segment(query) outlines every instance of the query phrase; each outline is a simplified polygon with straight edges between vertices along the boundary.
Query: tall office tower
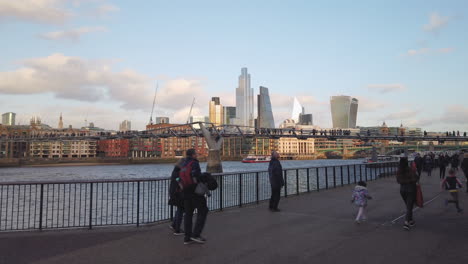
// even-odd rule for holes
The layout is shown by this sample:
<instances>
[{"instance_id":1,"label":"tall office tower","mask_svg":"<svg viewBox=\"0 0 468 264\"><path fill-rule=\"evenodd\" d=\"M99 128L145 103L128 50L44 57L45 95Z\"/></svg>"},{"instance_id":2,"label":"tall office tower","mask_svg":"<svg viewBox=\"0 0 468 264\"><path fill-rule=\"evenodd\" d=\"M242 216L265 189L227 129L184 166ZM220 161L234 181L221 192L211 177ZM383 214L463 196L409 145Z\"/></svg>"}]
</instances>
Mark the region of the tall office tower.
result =
<instances>
[{"instance_id":1,"label":"tall office tower","mask_svg":"<svg viewBox=\"0 0 468 264\"><path fill-rule=\"evenodd\" d=\"M274 128L275 126L274 120L273 116L271 103L269 95L268 88L260 86L260 92L257 98L258 110L257 127L260 128Z\"/></svg>"},{"instance_id":2,"label":"tall office tower","mask_svg":"<svg viewBox=\"0 0 468 264\"><path fill-rule=\"evenodd\" d=\"M218 97L212 97L211 101L209 103L209 116L210 122L218 126L221 125L223 125L224 113L223 114L224 111L223 107L220 103L220 98Z\"/></svg>"},{"instance_id":3,"label":"tall office tower","mask_svg":"<svg viewBox=\"0 0 468 264\"><path fill-rule=\"evenodd\" d=\"M58 129L63 129L63 124L62 113L60 113L60 116L58 125Z\"/></svg>"},{"instance_id":4,"label":"tall office tower","mask_svg":"<svg viewBox=\"0 0 468 264\"><path fill-rule=\"evenodd\" d=\"M156 124L169 124L170 122L169 117L156 117Z\"/></svg>"},{"instance_id":5,"label":"tall office tower","mask_svg":"<svg viewBox=\"0 0 468 264\"><path fill-rule=\"evenodd\" d=\"M131 131L131 121L125 120L120 124L119 128L119 132L120 131L122 132Z\"/></svg>"},{"instance_id":6,"label":"tall office tower","mask_svg":"<svg viewBox=\"0 0 468 264\"><path fill-rule=\"evenodd\" d=\"M228 106L227 106L223 108L224 117L223 118L223 123L227 125L234 124L234 120L236 117L236 107Z\"/></svg>"},{"instance_id":7,"label":"tall office tower","mask_svg":"<svg viewBox=\"0 0 468 264\"><path fill-rule=\"evenodd\" d=\"M3 114L2 115L2 123L3 125L14 126L15 124L16 113L8 112Z\"/></svg>"},{"instance_id":8,"label":"tall office tower","mask_svg":"<svg viewBox=\"0 0 468 264\"><path fill-rule=\"evenodd\" d=\"M208 123L210 122L209 117L203 116L190 116L189 121L190 123L199 122ZM194 127L192 128L199 129L200 129L200 126L197 124L196 124L192 126Z\"/></svg>"},{"instance_id":9,"label":"tall office tower","mask_svg":"<svg viewBox=\"0 0 468 264\"><path fill-rule=\"evenodd\" d=\"M302 125L313 125L313 115L311 114L300 114L299 119L299 124Z\"/></svg>"},{"instance_id":10,"label":"tall office tower","mask_svg":"<svg viewBox=\"0 0 468 264\"><path fill-rule=\"evenodd\" d=\"M358 105L358 100L349 96L332 96L330 100L333 128L356 128L357 115Z\"/></svg>"},{"instance_id":11,"label":"tall office tower","mask_svg":"<svg viewBox=\"0 0 468 264\"><path fill-rule=\"evenodd\" d=\"M299 123L300 121L300 115L303 114L304 114L304 109L296 97L294 97L293 108L292 116L291 119L292 119L296 122L294 123Z\"/></svg>"},{"instance_id":12,"label":"tall office tower","mask_svg":"<svg viewBox=\"0 0 468 264\"><path fill-rule=\"evenodd\" d=\"M241 68L241 74L239 77L239 85L236 91L236 117L238 125L252 127L254 126L254 101L253 90L250 85L250 75L247 71L247 68Z\"/></svg>"}]
</instances>

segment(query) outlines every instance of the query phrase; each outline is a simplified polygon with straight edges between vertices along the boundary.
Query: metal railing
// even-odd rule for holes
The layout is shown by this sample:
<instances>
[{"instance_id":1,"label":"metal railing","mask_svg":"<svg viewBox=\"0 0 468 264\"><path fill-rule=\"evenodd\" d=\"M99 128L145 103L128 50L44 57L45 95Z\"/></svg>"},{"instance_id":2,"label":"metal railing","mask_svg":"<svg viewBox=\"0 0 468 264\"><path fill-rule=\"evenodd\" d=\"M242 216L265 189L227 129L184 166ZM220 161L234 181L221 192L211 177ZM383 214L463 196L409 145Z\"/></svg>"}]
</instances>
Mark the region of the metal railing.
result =
<instances>
[{"instance_id":1,"label":"metal railing","mask_svg":"<svg viewBox=\"0 0 468 264\"><path fill-rule=\"evenodd\" d=\"M138 225L171 220L175 210L168 203L168 194L170 179L158 179L106 180L84 181L11 182L7 183L0 183L0 231L37 230L63 228L91 228L97 226L120 225ZM338 187L354 183L360 180L368 181L392 175L396 172L397 163L389 162L385 163L361 164L334 166L283 169L285 186L282 190L282 196L286 197L292 195ZM209 210L221 210L231 207L240 207L269 199L271 192L267 171L249 171L232 173L214 174L217 178L219 186L208 199Z\"/></svg>"}]
</instances>

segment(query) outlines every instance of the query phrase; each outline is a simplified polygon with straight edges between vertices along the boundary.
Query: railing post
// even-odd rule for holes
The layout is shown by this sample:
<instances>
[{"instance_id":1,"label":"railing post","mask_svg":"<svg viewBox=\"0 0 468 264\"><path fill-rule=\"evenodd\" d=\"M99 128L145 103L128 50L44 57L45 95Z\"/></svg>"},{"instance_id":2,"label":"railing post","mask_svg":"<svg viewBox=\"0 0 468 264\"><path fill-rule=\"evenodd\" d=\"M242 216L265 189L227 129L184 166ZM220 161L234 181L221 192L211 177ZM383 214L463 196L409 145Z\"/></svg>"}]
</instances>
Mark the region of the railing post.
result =
<instances>
[{"instance_id":1,"label":"railing post","mask_svg":"<svg viewBox=\"0 0 468 264\"><path fill-rule=\"evenodd\" d=\"M365 175L366 181L368 181L368 177L367 166L368 165L364 164Z\"/></svg>"},{"instance_id":2,"label":"railing post","mask_svg":"<svg viewBox=\"0 0 468 264\"><path fill-rule=\"evenodd\" d=\"M92 229L92 210L93 194L93 183L90 183L90 197L89 214L89 229Z\"/></svg>"},{"instance_id":3,"label":"railing post","mask_svg":"<svg viewBox=\"0 0 468 264\"><path fill-rule=\"evenodd\" d=\"M219 188L220 186L219 193L219 208L221 212L223 209L223 180L224 176L222 174L220 177L220 181Z\"/></svg>"},{"instance_id":4,"label":"railing post","mask_svg":"<svg viewBox=\"0 0 468 264\"><path fill-rule=\"evenodd\" d=\"M44 184L41 184L40 191L40 202L39 219L39 230L42 230L43 222L43 204L44 188Z\"/></svg>"},{"instance_id":5,"label":"railing post","mask_svg":"<svg viewBox=\"0 0 468 264\"><path fill-rule=\"evenodd\" d=\"M356 169L356 165L354 163L353 168L354 166L354 182L355 184L357 179L356 178L356 171L357 173Z\"/></svg>"},{"instance_id":6,"label":"railing post","mask_svg":"<svg viewBox=\"0 0 468 264\"><path fill-rule=\"evenodd\" d=\"M139 227L140 217L140 213L139 215L140 211L140 181L137 181L137 227Z\"/></svg>"},{"instance_id":7,"label":"railing post","mask_svg":"<svg viewBox=\"0 0 468 264\"><path fill-rule=\"evenodd\" d=\"M328 183L328 167L325 167L325 184L326 182L325 188L328 189L329 188Z\"/></svg>"},{"instance_id":8,"label":"railing post","mask_svg":"<svg viewBox=\"0 0 468 264\"><path fill-rule=\"evenodd\" d=\"M334 188L336 188L336 168L337 167L333 166L333 180Z\"/></svg>"},{"instance_id":9,"label":"railing post","mask_svg":"<svg viewBox=\"0 0 468 264\"><path fill-rule=\"evenodd\" d=\"M350 167L351 166L347 165L347 174L348 178L347 176L348 180L348 185L351 184L350 179Z\"/></svg>"},{"instance_id":10,"label":"railing post","mask_svg":"<svg viewBox=\"0 0 468 264\"><path fill-rule=\"evenodd\" d=\"M299 195L299 169L296 169L296 194Z\"/></svg>"},{"instance_id":11,"label":"railing post","mask_svg":"<svg viewBox=\"0 0 468 264\"><path fill-rule=\"evenodd\" d=\"M242 207L242 173L239 173L239 207Z\"/></svg>"},{"instance_id":12,"label":"railing post","mask_svg":"<svg viewBox=\"0 0 468 264\"><path fill-rule=\"evenodd\" d=\"M258 205L259 202L259 172L256 172L256 201Z\"/></svg>"},{"instance_id":13,"label":"railing post","mask_svg":"<svg viewBox=\"0 0 468 264\"><path fill-rule=\"evenodd\" d=\"M360 179L362 182L362 167L363 166L359 165ZM367 181L367 180L366 179L366 181Z\"/></svg>"},{"instance_id":14,"label":"railing post","mask_svg":"<svg viewBox=\"0 0 468 264\"><path fill-rule=\"evenodd\" d=\"M316 171L316 179L317 191L320 191L320 187L319 176L319 169L317 166Z\"/></svg>"},{"instance_id":15,"label":"railing post","mask_svg":"<svg viewBox=\"0 0 468 264\"><path fill-rule=\"evenodd\" d=\"M282 171L284 172L284 180L285 186L284 184L285 193L284 191L285 195L284 197L287 197L287 170Z\"/></svg>"},{"instance_id":16,"label":"railing post","mask_svg":"<svg viewBox=\"0 0 468 264\"><path fill-rule=\"evenodd\" d=\"M341 180L341 186L345 185L344 184L343 177L343 166L340 166L340 170Z\"/></svg>"},{"instance_id":17,"label":"railing post","mask_svg":"<svg viewBox=\"0 0 468 264\"><path fill-rule=\"evenodd\" d=\"M311 169L307 168L307 192L310 192L310 170Z\"/></svg>"}]
</instances>

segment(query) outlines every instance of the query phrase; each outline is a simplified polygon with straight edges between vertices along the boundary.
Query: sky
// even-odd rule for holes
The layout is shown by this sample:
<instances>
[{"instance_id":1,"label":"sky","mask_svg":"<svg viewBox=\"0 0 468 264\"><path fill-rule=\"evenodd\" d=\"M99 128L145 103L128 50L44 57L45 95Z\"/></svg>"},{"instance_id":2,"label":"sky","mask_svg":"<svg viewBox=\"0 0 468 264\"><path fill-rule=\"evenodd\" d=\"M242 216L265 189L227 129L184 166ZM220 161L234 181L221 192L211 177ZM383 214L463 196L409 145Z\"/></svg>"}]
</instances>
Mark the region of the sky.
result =
<instances>
[{"instance_id":1,"label":"sky","mask_svg":"<svg viewBox=\"0 0 468 264\"><path fill-rule=\"evenodd\" d=\"M390 1L382 0L343 1L273 0L126 1L110 0L0 0L0 30L1 34L0 71L0 112L17 112L17 123L27 124L32 116L38 116L47 124L56 127L61 113L65 124L80 128L90 121L99 127L117 130L119 123L126 119L132 121L132 129L142 130L149 121L156 84L159 83L154 116L169 116L172 123L185 123L194 97L193 115L208 115L208 101L216 95L224 106L235 106L235 92L241 67L248 67L254 92L258 94L260 85L269 88L276 125L291 117L294 97L314 116L314 125L331 128L330 95L351 95L359 100L357 126L377 126L385 122L390 126L420 127L427 131L468 130L468 72L466 66L468 59L468 0L441 1L423 0Z\"/></svg>"}]
</instances>

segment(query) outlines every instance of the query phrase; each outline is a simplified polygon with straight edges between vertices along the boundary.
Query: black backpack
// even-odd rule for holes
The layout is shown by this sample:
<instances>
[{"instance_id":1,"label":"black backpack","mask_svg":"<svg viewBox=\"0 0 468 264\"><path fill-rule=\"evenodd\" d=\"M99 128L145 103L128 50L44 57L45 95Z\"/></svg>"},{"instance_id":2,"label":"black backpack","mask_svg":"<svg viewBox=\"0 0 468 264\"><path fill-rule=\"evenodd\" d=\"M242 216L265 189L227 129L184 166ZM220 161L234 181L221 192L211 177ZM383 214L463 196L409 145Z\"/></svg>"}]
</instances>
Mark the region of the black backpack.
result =
<instances>
[{"instance_id":1,"label":"black backpack","mask_svg":"<svg viewBox=\"0 0 468 264\"><path fill-rule=\"evenodd\" d=\"M202 182L205 183L210 191L216 190L218 188L218 184L215 178L210 173L206 173L206 172L202 174L201 179Z\"/></svg>"}]
</instances>

